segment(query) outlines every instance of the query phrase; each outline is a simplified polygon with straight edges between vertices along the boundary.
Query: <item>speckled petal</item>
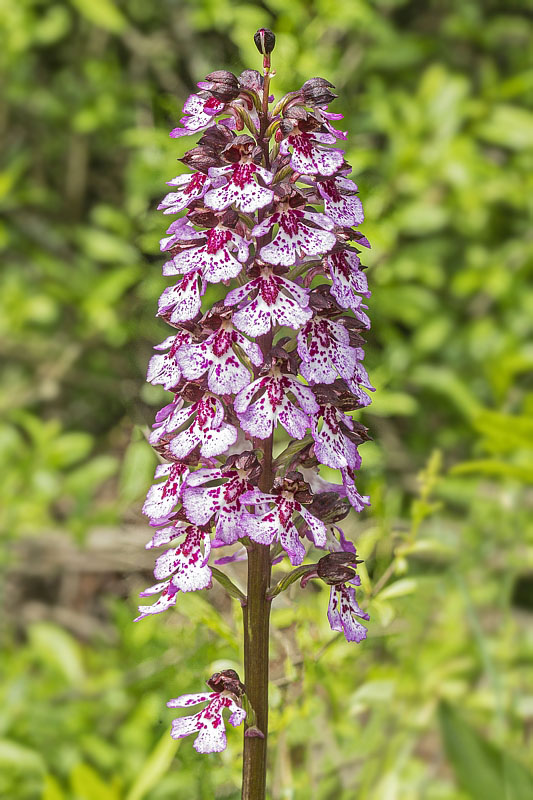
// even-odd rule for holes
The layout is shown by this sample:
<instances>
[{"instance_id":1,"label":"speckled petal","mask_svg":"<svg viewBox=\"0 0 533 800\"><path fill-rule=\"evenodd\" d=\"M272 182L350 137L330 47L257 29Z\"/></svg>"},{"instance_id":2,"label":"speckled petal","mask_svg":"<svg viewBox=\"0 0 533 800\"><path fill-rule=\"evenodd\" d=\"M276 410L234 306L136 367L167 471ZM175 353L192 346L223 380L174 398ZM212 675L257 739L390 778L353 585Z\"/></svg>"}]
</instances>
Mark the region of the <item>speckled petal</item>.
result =
<instances>
[{"instance_id":1,"label":"speckled petal","mask_svg":"<svg viewBox=\"0 0 533 800\"><path fill-rule=\"evenodd\" d=\"M181 489L189 474L189 470L184 464L179 464L165 465L167 478L164 482L155 484L149 489L145 502L143 506L142 513L153 519L159 519L167 516L173 509L180 499Z\"/></svg>"},{"instance_id":2,"label":"speckled petal","mask_svg":"<svg viewBox=\"0 0 533 800\"><path fill-rule=\"evenodd\" d=\"M354 589L342 584L331 587L330 598L328 609L328 617L332 630L344 633L346 640L349 641L359 642L366 638L367 630L356 618L357 617L368 620L370 616L361 610L357 603Z\"/></svg>"},{"instance_id":3,"label":"speckled petal","mask_svg":"<svg viewBox=\"0 0 533 800\"><path fill-rule=\"evenodd\" d=\"M210 534L192 525L185 529L186 535L184 540L178 547L168 550L157 559L154 574L156 578L160 579L172 576L172 582L180 590L184 592L200 590L209 587L211 583L211 571L207 564L211 547Z\"/></svg>"},{"instance_id":4,"label":"speckled petal","mask_svg":"<svg viewBox=\"0 0 533 800\"><path fill-rule=\"evenodd\" d=\"M205 291L205 283L201 277L200 271L194 270L186 275L175 285L164 290L159 300L159 305L158 316L170 313L170 321L174 324L192 319L199 313L201 306L201 297Z\"/></svg>"},{"instance_id":5,"label":"speckled petal","mask_svg":"<svg viewBox=\"0 0 533 800\"><path fill-rule=\"evenodd\" d=\"M302 507L299 503L297 508L298 512L308 524L314 544L318 547L324 547L326 543L326 525L303 506Z\"/></svg>"},{"instance_id":6,"label":"speckled petal","mask_svg":"<svg viewBox=\"0 0 533 800\"><path fill-rule=\"evenodd\" d=\"M341 423L349 430L353 429L353 422L350 417L331 405L326 405L320 408L320 414L312 417L311 424L311 430L315 444L314 448L315 454L320 463L334 469L340 469L348 467L358 469L360 465L360 458L356 445L342 432ZM319 421L322 417L322 426L319 430Z\"/></svg>"},{"instance_id":7,"label":"speckled petal","mask_svg":"<svg viewBox=\"0 0 533 800\"><path fill-rule=\"evenodd\" d=\"M210 701L219 694L216 692L202 692L200 693L195 693L185 694L173 699L169 700L166 705L170 708L176 708L174 707L184 708Z\"/></svg>"},{"instance_id":8,"label":"speckled petal","mask_svg":"<svg viewBox=\"0 0 533 800\"><path fill-rule=\"evenodd\" d=\"M338 226L351 227L361 224L364 220L364 216L362 204L360 200L355 194L357 190L356 184L349 180L340 176L335 178L318 183L318 189L321 195L324 199L325 208L325 212Z\"/></svg>"},{"instance_id":9,"label":"speckled petal","mask_svg":"<svg viewBox=\"0 0 533 800\"><path fill-rule=\"evenodd\" d=\"M303 212L295 211L288 211L280 215L279 224L279 229L273 241L261 249L260 256L267 263L276 265L291 266L295 264L298 258L308 255L322 255L330 251L336 243L336 236L329 231L310 227L305 222Z\"/></svg>"},{"instance_id":10,"label":"speckled petal","mask_svg":"<svg viewBox=\"0 0 533 800\"><path fill-rule=\"evenodd\" d=\"M273 191L259 185L254 178L255 173L259 173L259 168L253 163L242 164L238 162L223 169L228 181L224 186L212 190L207 193L204 199L206 206L217 211L223 210L234 204L237 208L245 213L251 214L271 203L273 196ZM262 168L261 172L263 179L268 178L267 182L271 183L273 175ZM222 174L222 169L217 169L211 172L217 175Z\"/></svg>"}]
</instances>

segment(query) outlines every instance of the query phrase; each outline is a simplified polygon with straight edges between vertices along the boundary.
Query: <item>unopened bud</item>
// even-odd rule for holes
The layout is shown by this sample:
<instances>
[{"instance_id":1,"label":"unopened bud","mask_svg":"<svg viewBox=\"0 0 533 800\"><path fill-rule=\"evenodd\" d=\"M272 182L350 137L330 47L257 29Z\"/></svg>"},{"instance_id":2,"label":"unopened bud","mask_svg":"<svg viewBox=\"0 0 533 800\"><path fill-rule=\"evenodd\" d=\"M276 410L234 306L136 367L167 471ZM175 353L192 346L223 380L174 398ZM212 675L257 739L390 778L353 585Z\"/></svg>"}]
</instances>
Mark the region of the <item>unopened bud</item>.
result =
<instances>
[{"instance_id":1,"label":"unopened bud","mask_svg":"<svg viewBox=\"0 0 533 800\"><path fill-rule=\"evenodd\" d=\"M346 517L350 511L350 503L344 499L340 498L336 492L322 492L314 495L313 500L309 508L312 514L323 521L329 523L335 523L340 521Z\"/></svg>"},{"instance_id":2,"label":"unopened bud","mask_svg":"<svg viewBox=\"0 0 533 800\"><path fill-rule=\"evenodd\" d=\"M262 91L264 79L262 75L256 70L249 69L242 72L239 77L239 81L242 87L251 91L258 93Z\"/></svg>"},{"instance_id":3,"label":"unopened bud","mask_svg":"<svg viewBox=\"0 0 533 800\"><path fill-rule=\"evenodd\" d=\"M302 87L302 93L306 104L314 106L315 105L321 106L326 105L336 99L337 95L330 90L335 87L330 82L323 78L316 77L305 82Z\"/></svg>"},{"instance_id":4,"label":"unopened bud","mask_svg":"<svg viewBox=\"0 0 533 800\"><path fill-rule=\"evenodd\" d=\"M263 56L271 53L275 46L275 35L270 29L264 28L260 28L254 35L254 41L258 50Z\"/></svg>"},{"instance_id":5,"label":"unopened bud","mask_svg":"<svg viewBox=\"0 0 533 800\"><path fill-rule=\"evenodd\" d=\"M238 80L234 74L226 70L218 70L209 74L203 81L198 84L199 88L209 91L214 97L221 101L226 102L236 99L240 91L240 85Z\"/></svg>"},{"instance_id":6,"label":"unopened bud","mask_svg":"<svg viewBox=\"0 0 533 800\"><path fill-rule=\"evenodd\" d=\"M357 578L356 571L357 564L362 563L354 553L344 551L331 553L323 557L318 561L317 568L317 574L327 585L335 585L351 581Z\"/></svg>"},{"instance_id":7,"label":"unopened bud","mask_svg":"<svg viewBox=\"0 0 533 800\"><path fill-rule=\"evenodd\" d=\"M207 173L209 168L220 165L220 159L212 154L208 149L201 146L198 146L186 152L182 158L178 160L190 167L205 173Z\"/></svg>"},{"instance_id":8,"label":"unopened bud","mask_svg":"<svg viewBox=\"0 0 533 800\"><path fill-rule=\"evenodd\" d=\"M230 669L215 673L206 683L213 691L218 692L228 691L240 698L244 692L245 688L235 670Z\"/></svg>"}]
</instances>

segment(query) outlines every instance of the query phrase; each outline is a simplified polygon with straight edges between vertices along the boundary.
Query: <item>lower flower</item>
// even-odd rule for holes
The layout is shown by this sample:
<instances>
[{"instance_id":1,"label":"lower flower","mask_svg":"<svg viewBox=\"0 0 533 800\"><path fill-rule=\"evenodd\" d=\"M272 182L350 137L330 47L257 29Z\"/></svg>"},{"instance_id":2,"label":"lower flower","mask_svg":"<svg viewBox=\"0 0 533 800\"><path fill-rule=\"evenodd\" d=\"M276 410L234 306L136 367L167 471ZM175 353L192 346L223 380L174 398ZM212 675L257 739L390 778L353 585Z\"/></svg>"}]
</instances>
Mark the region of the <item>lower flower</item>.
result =
<instances>
[{"instance_id":1,"label":"lower flower","mask_svg":"<svg viewBox=\"0 0 533 800\"><path fill-rule=\"evenodd\" d=\"M332 631L343 632L347 641L359 642L366 638L367 633L367 629L359 622L357 618L368 620L370 619L369 615L361 609L357 603L355 589L345 584L331 585L330 599L328 610L328 617Z\"/></svg>"},{"instance_id":2,"label":"lower flower","mask_svg":"<svg viewBox=\"0 0 533 800\"><path fill-rule=\"evenodd\" d=\"M226 708L231 712L228 721L234 727L239 726L246 717L246 712L239 704L237 697L229 692L211 692L207 693L187 694L171 700L166 705L171 708L184 708L204 702L209 704L195 715L182 717L173 720L171 735L173 739L180 739L197 732L198 734L193 745L197 752L205 754L224 751L227 744L223 713Z\"/></svg>"}]
</instances>

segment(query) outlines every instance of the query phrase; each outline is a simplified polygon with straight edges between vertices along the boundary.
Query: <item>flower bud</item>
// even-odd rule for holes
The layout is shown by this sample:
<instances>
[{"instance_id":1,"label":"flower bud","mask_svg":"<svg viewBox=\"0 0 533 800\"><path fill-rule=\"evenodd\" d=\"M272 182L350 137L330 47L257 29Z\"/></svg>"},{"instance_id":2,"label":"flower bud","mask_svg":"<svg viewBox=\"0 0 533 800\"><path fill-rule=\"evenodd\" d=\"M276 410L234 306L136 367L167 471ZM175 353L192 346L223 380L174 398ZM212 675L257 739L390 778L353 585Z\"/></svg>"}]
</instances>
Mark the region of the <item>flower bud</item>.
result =
<instances>
[{"instance_id":1,"label":"flower bud","mask_svg":"<svg viewBox=\"0 0 533 800\"><path fill-rule=\"evenodd\" d=\"M315 77L305 82L302 87L302 93L306 104L314 106L316 105L321 106L326 105L336 99L337 95L329 90L335 87L330 82L323 78Z\"/></svg>"},{"instance_id":2,"label":"flower bud","mask_svg":"<svg viewBox=\"0 0 533 800\"><path fill-rule=\"evenodd\" d=\"M244 684L240 680L236 670L229 669L214 673L210 679L206 681L207 685L215 692L219 692L220 693L226 691L233 693L237 697L241 697L245 690Z\"/></svg>"},{"instance_id":3,"label":"flower bud","mask_svg":"<svg viewBox=\"0 0 533 800\"><path fill-rule=\"evenodd\" d=\"M260 28L254 35L254 41L258 50L263 56L271 53L275 46L275 35L270 29L264 28Z\"/></svg>"},{"instance_id":4,"label":"flower bud","mask_svg":"<svg viewBox=\"0 0 533 800\"><path fill-rule=\"evenodd\" d=\"M247 69L242 72L239 77L239 81L242 87L258 94L262 91L264 80L262 75L257 70Z\"/></svg>"},{"instance_id":5,"label":"flower bud","mask_svg":"<svg viewBox=\"0 0 533 800\"><path fill-rule=\"evenodd\" d=\"M348 515L351 509L349 502L344 499L340 498L336 492L322 492L314 494L312 503L310 504L309 509L313 515L325 522L330 523L335 523L340 521Z\"/></svg>"},{"instance_id":6,"label":"flower bud","mask_svg":"<svg viewBox=\"0 0 533 800\"><path fill-rule=\"evenodd\" d=\"M206 130L202 135L198 142L199 145L209 148L216 154L229 144L234 139L234 133L229 129L226 126L217 124Z\"/></svg>"},{"instance_id":7,"label":"flower bud","mask_svg":"<svg viewBox=\"0 0 533 800\"><path fill-rule=\"evenodd\" d=\"M194 224L202 227L211 228L216 226L218 222L218 216L211 210L200 205L196 207L192 207L188 214L188 219ZM194 242L190 243L194 245Z\"/></svg>"},{"instance_id":8,"label":"flower bud","mask_svg":"<svg viewBox=\"0 0 533 800\"><path fill-rule=\"evenodd\" d=\"M220 159L214 156L207 148L200 146L198 146L186 152L184 156L178 160L190 167L204 173L207 173L209 168L220 165Z\"/></svg>"},{"instance_id":9,"label":"flower bud","mask_svg":"<svg viewBox=\"0 0 533 800\"><path fill-rule=\"evenodd\" d=\"M357 578L356 571L356 565L363 562L357 558L355 553L343 551L331 553L319 559L317 566L317 574L327 585L335 585L351 581Z\"/></svg>"},{"instance_id":10,"label":"flower bud","mask_svg":"<svg viewBox=\"0 0 533 800\"><path fill-rule=\"evenodd\" d=\"M199 88L209 91L214 97L221 101L226 102L236 99L240 91L240 85L238 80L234 74L226 70L217 70L207 75L204 81L198 84Z\"/></svg>"}]
</instances>

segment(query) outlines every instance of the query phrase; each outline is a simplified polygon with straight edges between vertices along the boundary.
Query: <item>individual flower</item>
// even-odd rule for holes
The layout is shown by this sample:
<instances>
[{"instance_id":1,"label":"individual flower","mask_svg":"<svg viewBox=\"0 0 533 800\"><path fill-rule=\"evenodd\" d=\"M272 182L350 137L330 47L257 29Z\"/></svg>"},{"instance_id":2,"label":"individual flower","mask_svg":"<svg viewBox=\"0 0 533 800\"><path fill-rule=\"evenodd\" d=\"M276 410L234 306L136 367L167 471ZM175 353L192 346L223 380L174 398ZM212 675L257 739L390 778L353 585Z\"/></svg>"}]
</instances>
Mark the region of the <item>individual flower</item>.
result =
<instances>
[{"instance_id":1,"label":"individual flower","mask_svg":"<svg viewBox=\"0 0 533 800\"><path fill-rule=\"evenodd\" d=\"M196 171L193 175L187 174L180 175L168 182L168 185L179 188L167 194L158 206L158 210L163 210L163 214L171 214L178 213L187 207L195 200L202 198L213 183L207 175Z\"/></svg>"},{"instance_id":2,"label":"individual flower","mask_svg":"<svg viewBox=\"0 0 533 800\"><path fill-rule=\"evenodd\" d=\"M334 175L344 165L344 151L339 149L324 147L324 145L332 145L337 141L333 133L307 132L300 132L296 130L280 143L280 152L285 155L290 154L290 164L293 169L300 174L330 176Z\"/></svg>"},{"instance_id":3,"label":"individual flower","mask_svg":"<svg viewBox=\"0 0 533 800\"><path fill-rule=\"evenodd\" d=\"M226 102L232 101L238 97L241 87L238 79L230 72L226 70L217 70L212 72L202 81L197 84L199 88L207 91L219 100Z\"/></svg>"},{"instance_id":4,"label":"individual flower","mask_svg":"<svg viewBox=\"0 0 533 800\"><path fill-rule=\"evenodd\" d=\"M177 357L179 365L185 378L191 380L199 378L207 372L208 389L215 394L235 394L250 383L250 373L248 369L239 359L234 349L235 346L239 347L248 357L254 366L260 366L264 358L258 345L245 337L228 322L223 322L221 327L206 339L198 344L188 343L181 347Z\"/></svg>"},{"instance_id":5,"label":"individual flower","mask_svg":"<svg viewBox=\"0 0 533 800\"><path fill-rule=\"evenodd\" d=\"M356 366L353 375L345 381L350 390L358 400L359 404L364 407L370 404L371 400L366 393L360 388L362 386L371 391L376 391L371 383L367 372L360 360L364 357L364 352L361 347L355 348L356 354Z\"/></svg>"},{"instance_id":6,"label":"individual flower","mask_svg":"<svg viewBox=\"0 0 533 800\"><path fill-rule=\"evenodd\" d=\"M186 216L177 219L172 222L166 232L168 235L164 237L160 240L160 250L164 252L176 250L175 248L188 247L197 240L202 238L202 233L196 230Z\"/></svg>"},{"instance_id":7,"label":"individual flower","mask_svg":"<svg viewBox=\"0 0 533 800\"><path fill-rule=\"evenodd\" d=\"M254 42L259 52L264 55L270 54L274 50L276 38L274 33L270 29L260 28L254 35Z\"/></svg>"},{"instance_id":8,"label":"individual flower","mask_svg":"<svg viewBox=\"0 0 533 800\"><path fill-rule=\"evenodd\" d=\"M241 496L254 488L247 478L246 472L239 474L239 471L231 469L198 469L191 478L183 497L183 503L187 517L192 522L199 525L205 525L215 516L215 532L217 540L220 544L230 545L246 535L245 524L248 517L253 516L245 509ZM220 485L212 487L204 487L203 484L216 481L224 481Z\"/></svg>"},{"instance_id":9,"label":"individual flower","mask_svg":"<svg viewBox=\"0 0 533 800\"><path fill-rule=\"evenodd\" d=\"M303 255L322 255L330 251L336 243L336 236L330 231L334 223L324 214L293 209L276 212L254 227L251 234L256 237L261 236L268 232L274 224L279 224L279 229L273 241L261 248L259 255L262 260L272 265L293 266Z\"/></svg>"},{"instance_id":10,"label":"individual flower","mask_svg":"<svg viewBox=\"0 0 533 800\"><path fill-rule=\"evenodd\" d=\"M198 753L212 753L224 751L227 744L223 714L225 708L231 712L228 721L234 727L239 726L246 717L246 712L239 704L239 700L232 692L211 692L191 694L186 694L171 700L166 704L170 708L186 708L201 703L208 702L207 706L192 716L185 716L173 720L171 736L175 739L183 738L193 733L198 733L193 746Z\"/></svg>"},{"instance_id":11,"label":"individual flower","mask_svg":"<svg viewBox=\"0 0 533 800\"><path fill-rule=\"evenodd\" d=\"M239 308L233 315L232 321L236 328L251 336L258 336L267 333L275 324L288 326L297 329L311 318L312 313L308 307L308 291L282 276L276 275L268 268L263 268L259 276L243 286L230 291L224 300L227 307L236 306L249 295L253 294L253 299L243 307Z\"/></svg>"},{"instance_id":12,"label":"individual flower","mask_svg":"<svg viewBox=\"0 0 533 800\"><path fill-rule=\"evenodd\" d=\"M340 470L343 482L343 485L346 496L355 510L360 513L365 507L370 505L370 497L361 495L356 489L354 471L351 467L347 467Z\"/></svg>"},{"instance_id":13,"label":"individual flower","mask_svg":"<svg viewBox=\"0 0 533 800\"><path fill-rule=\"evenodd\" d=\"M165 535L161 539L161 544L183 534L185 538L177 547L169 549L157 559L154 574L161 582L142 592L140 597L146 597L160 594L159 599L152 605L139 607L140 614L137 620L143 619L147 616L163 612L176 603L177 593L181 591L186 592L200 590L211 587L211 571L208 565L208 561L211 549L210 531L192 525L181 528L165 528Z\"/></svg>"},{"instance_id":14,"label":"individual flower","mask_svg":"<svg viewBox=\"0 0 533 800\"><path fill-rule=\"evenodd\" d=\"M153 520L165 519L170 514L180 498L182 490L190 473L188 467L181 463L168 463L157 465L154 479L165 478L165 480L155 484L149 489L142 511L146 515Z\"/></svg>"},{"instance_id":15,"label":"individual flower","mask_svg":"<svg viewBox=\"0 0 533 800\"><path fill-rule=\"evenodd\" d=\"M234 401L234 408L243 429L252 435L261 439L266 439L271 435L274 425L278 422L286 429L289 435L297 439L302 439L310 425L309 415L316 414L319 408L312 390L299 382L295 376L281 373L279 367L273 367L269 374L257 379L239 392ZM296 399L300 406L296 407L291 399L290 394Z\"/></svg>"},{"instance_id":16,"label":"individual flower","mask_svg":"<svg viewBox=\"0 0 533 800\"><path fill-rule=\"evenodd\" d=\"M221 100L203 93L190 95L185 102L183 109L185 116L181 118L180 122L183 127L174 128L169 134L171 138L178 138L205 130L216 123L215 117L223 112L225 108L225 103Z\"/></svg>"},{"instance_id":17,"label":"individual flower","mask_svg":"<svg viewBox=\"0 0 533 800\"><path fill-rule=\"evenodd\" d=\"M200 399L188 406L183 407L183 398L177 399L172 403L164 407L157 415L154 430L150 436L150 443L157 444L162 438L179 431L171 440L169 445L171 453L178 459L183 459L199 446L201 455L207 457L219 455L227 450L237 439L237 431L235 427L224 422L224 406L218 398L206 393Z\"/></svg>"},{"instance_id":18,"label":"individual flower","mask_svg":"<svg viewBox=\"0 0 533 800\"><path fill-rule=\"evenodd\" d=\"M205 196L204 201L206 206L217 211L224 210L233 204L242 212L250 214L271 203L274 195L273 191L260 185L255 179L258 175L267 185L272 182L273 174L264 168L252 162L244 163L238 163L222 167L212 167L209 171L210 178L226 178L227 182L223 186L209 190Z\"/></svg>"},{"instance_id":19,"label":"individual flower","mask_svg":"<svg viewBox=\"0 0 533 800\"><path fill-rule=\"evenodd\" d=\"M347 140L347 132L335 128L331 123L332 120L337 121L343 119L344 115L340 113L329 112L328 109L316 107L314 110L314 115L323 125L326 130L336 139Z\"/></svg>"},{"instance_id":20,"label":"individual flower","mask_svg":"<svg viewBox=\"0 0 533 800\"><path fill-rule=\"evenodd\" d=\"M358 621L359 619L370 620L369 615L360 608L357 602L355 589L345 583L341 583L331 586L328 610L328 618L332 631L343 632L347 641L352 642L359 642L366 638L367 634L367 629Z\"/></svg>"},{"instance_id":21,"label":"individual flower","mask_svg":"<svg viewBox=\"0 0 533 800\"><path fill-rule=\"evenodd\" d=\"M360 261L356 253L344 249L337 252L332 253L325 257L324 264L332 279L331 294L342 308L350 308L366 328L370 328L370 320L363 310L367 308L362 303L361 294L365 297L370 297L366 275L360 268Z\"/></svg>"},{"instance_id":22,"label":"individual flower","mask_svg":"<svg viewBox=\"0 0 533 800\"><path fill-rule=\"evenodd\" d=\"M354 376L362 350L350 346L350 334L341 323L325 318L315 316L305 324L298 334L298 353L302 360L300 371L303 377L311 383L323 383L330 384L334 382L339 374L343 379L349 380Z\"/></svg>"},{"instance_id":23,"label":"individual flower","mask_svg":"<svg viewBox=\"0 0 533 800\"><path fill-rule=\"evenodd\" d=\"M173 582L179 590L186 592L206 588L211 585L211 571L207 565L211 549L210 531L194 525L189 525L180 530L185 536L184 540L176 547L168 550L157 558L154 573L155 579L163 580L172 577Z\"/></svg>"},{"instance_id":24,"label":"individual flower","mask_svg":"<svg viewBox=\"0 0 533 800\"><path fill-rule=\"evenodd\" d=\"M332 630L343 633L348 641L359 642L366 638L367 630L359 621L359 619L369 620L369 615L360 608L356 599L356 592L354 586L359 586L361 581L356 572L357 567L361 562L352 544L344 540L344 544L348 545L347 549L331 552L319 560L315 567L306 572L301 582L304 587L311 578L318 578L331 586L328 610L328 618Z\"/></svg>"},{"instance_id":25,"label":"individual flower","mask_svg":"<svg viewBox=\"0 0 533 800\"><path fill-rule=\"evenodd\" d=\"M172 259L163 266L163 275L173 275L197 270L201 272L203 279L211 283L215 283L234 278L241 272L243 262L248 258L248 244L244 238L226 227L220 225L206 231L198 245L182 250ZM236 250L236 258L232 255Z\"/></svg>"},{"instance_id":26,"label":"individual flower","mask_svg":"<svg viewBox=\"0 0 533 800\"><path fill-rule=\"evenodd\" d=\"M139 621L155 614L162 613L175 606L179 589L171 579L166 581L160 582L148 588L139 594L142 597L151 597L160 594L156 602L150 605L140 605L138 608L139 614L134 621Z\"/></svg>"},{"instance_id":27,"label":"individual flower","mask_svg":"<svg viewBox=\"0 0 533 800\"><path fill-rule=\"evenodd\" d=\"M166 318L171 324L175 325L195 318L201 309L201 298L205 292L206 282L201 269L195 269L185 274L181 280L173 286L165 288L158 301L158 315Z\"/></svg>"},{"instance_id":28,"label":"individual flower","mask_svg":"<svg viewBox=\"0 0 533 800\"><path fill-rule=\"evenodd\" d=\"M332 83L320 77L316 77L307 80L303 85L300 91L305 104L313 107L318 106L326 106L338 96L331 90L335 87Z\"/></svg>"},{"instance_id":29,"label":"individual flower","mask_svg":"<svg viewBox=\"0 0 533 800\"><path fill-rule=\"evenodd\" d=\"M324 198L324 211L333 221L337 225L344 227L349 227L361 224L365 220L361 200L356 196L357 186L354 182L342 176L338 176L317 183L319 194Z\"/></svg>"},{"instance_id":30,"label":"individual flower","mask_svg":"<svg viewBox=\"0 0 533 800\"><path fill-rule=\"evenodd\" d=\"M361 461L356 445L350 437L354 427L353 419L333 405L326 404L320 407L319 412L311 417L311 430L314 441L314 451L319 462L333 469L340 469L344 468L359 469ZM322 423L319 428L320 420Z\"/></svg>"},{"instance_id":31,"label":"individual flower","mask_svg":"<svg viewBox=\"0 0 533 800\"><path fill-rule=\"evenodd\" d=\"M292 565L300 565L305 557L305 548L301 540L299 531L293 521L294 515L299 515L303 520L315 546L322 547L326 545L326 527L324 523L315 517L289 492L283 492L279 494L266 494L257 489L253 489L242 496L241 502L247 505L254 505L263 510L257 515L247 517L244 523L245 529L249 537L260 544L269 545L274 541L279 541L286 552Z\"/></svg>"},{"instance_id":32,"label":"individual flower","mask_svg":"<svg viewBox=\"0 0 533 800\"><path fill-rule=\"evenodd\" d=\"M172 390L179 382L181 378L181 369L178 362L177 355L179 350L182 346L191 342L192 340L191 334L185 330L180 330L175 334L168 337L158 345L154 346L154 349L160 351L168 350L168 352L155 354L150 360L147 372L147 381L155 385L161 385L168 391Z\"/></svg>"}]
</instances>

